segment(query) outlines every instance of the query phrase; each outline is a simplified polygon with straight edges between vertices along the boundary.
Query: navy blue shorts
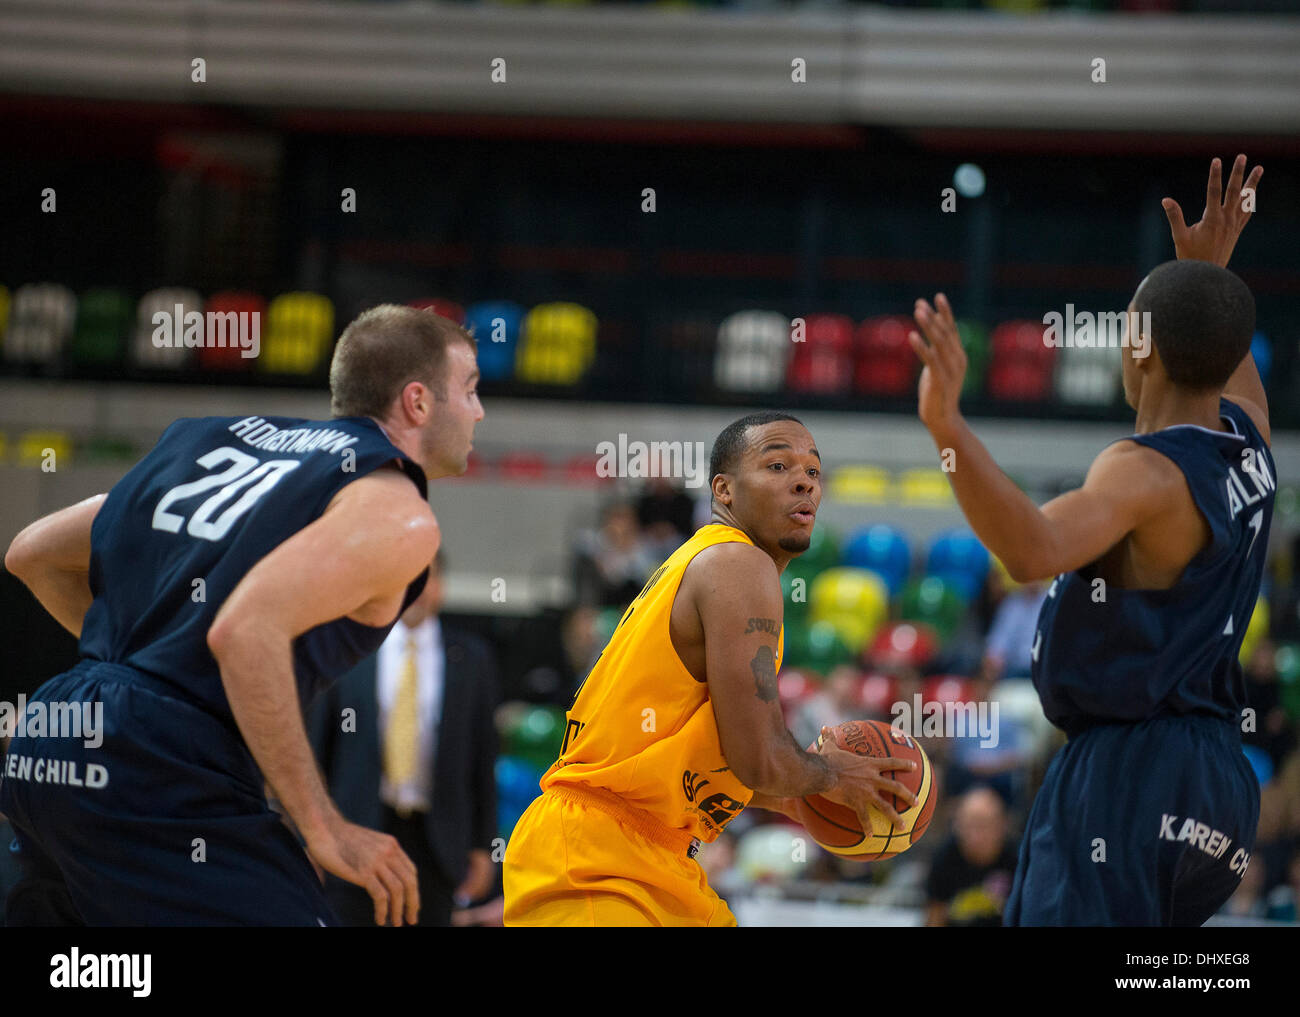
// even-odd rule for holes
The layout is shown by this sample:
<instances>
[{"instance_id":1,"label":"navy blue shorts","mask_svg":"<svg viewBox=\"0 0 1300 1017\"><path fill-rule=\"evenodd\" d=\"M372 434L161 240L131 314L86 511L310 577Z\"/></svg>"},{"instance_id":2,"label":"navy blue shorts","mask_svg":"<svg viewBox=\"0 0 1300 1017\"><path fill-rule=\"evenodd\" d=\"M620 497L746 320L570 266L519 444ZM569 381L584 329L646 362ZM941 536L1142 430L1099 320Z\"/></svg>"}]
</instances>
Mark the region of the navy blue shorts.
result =
<instances>
[{"instance_id":1,"label":"navy blue shorts","mask_svg":"<svg viewBox=\"0 0 1300 1017\"><path fill-rule=\"evenodd\" d=\"M1259 786L1234 725L1208 716L1161 717L1139 723L1097 725L1070 739L1052 760L1029 817L1004 918L1005 925L1199 926L1215 913L1239 886L1255 841L1259 810Z\"/></svg>"},{"instance_id":2,"label":"navy blue shorts","mask_svg":"<svg viewBox=\"0 0 1300 1017\"><path fill-rule=\"evenodd\" d=\"M217 717L171 694L163 683L120 665L87 661L44 684L27 702L91 703L91 714L102 706L102 744L86 746L87 737L14 736L0 776L0 809L12 822L24 877L9 893L5 924L174 925L334 925L322 886L302 846L266 803L261 774L235 729Z\"/></svg>"}]
</instances>

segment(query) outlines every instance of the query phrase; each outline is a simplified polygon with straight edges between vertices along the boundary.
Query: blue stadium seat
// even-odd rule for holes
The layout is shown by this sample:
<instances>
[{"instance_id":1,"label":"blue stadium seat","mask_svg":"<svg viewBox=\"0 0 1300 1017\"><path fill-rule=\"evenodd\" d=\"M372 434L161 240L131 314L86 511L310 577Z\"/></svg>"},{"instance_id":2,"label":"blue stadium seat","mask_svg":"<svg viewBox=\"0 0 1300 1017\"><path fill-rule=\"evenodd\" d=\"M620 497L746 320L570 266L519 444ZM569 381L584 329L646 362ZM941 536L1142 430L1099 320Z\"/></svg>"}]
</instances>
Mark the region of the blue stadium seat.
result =
<instances>
[{"instance_id":1,"label":"blue stadium seat","mask_svg":"<svg viewBox=\"0 0 1300 1017\"><path fill-rule=\"evenodd\" d=\"M911 567L911 549L905 533L884 523L857 529L849 537L844 547L842 558L843 565L874 571L885 580L891 601L901 593L907 581Z\"/></svg>"},{"instance_id":2,"label":"blue stadium seat","mask_svg":"<svg viewBox=\"0 0 1300 1017\"><path fill-rule=\"evenodd\" d=\"M990 566L990 554L970 530L959 528L939 533L930 545L926 566L926 575L942 577L969 601L977 597L984 586Z\"/></svg>"},{"instance_id":3,"label":"blue stadium seat","mask_svg":"<svg viewBox=\"0 0 1300 1017\"><path fill-rule=\"evenodd\" d=\"M499 380L509 379L513 374L516 348L520 334L525 311L520 305L506 301L484 301L472 305L465 311L464 326L476 337L478 363L482 379Z\"/></svg>"}]
</instances>

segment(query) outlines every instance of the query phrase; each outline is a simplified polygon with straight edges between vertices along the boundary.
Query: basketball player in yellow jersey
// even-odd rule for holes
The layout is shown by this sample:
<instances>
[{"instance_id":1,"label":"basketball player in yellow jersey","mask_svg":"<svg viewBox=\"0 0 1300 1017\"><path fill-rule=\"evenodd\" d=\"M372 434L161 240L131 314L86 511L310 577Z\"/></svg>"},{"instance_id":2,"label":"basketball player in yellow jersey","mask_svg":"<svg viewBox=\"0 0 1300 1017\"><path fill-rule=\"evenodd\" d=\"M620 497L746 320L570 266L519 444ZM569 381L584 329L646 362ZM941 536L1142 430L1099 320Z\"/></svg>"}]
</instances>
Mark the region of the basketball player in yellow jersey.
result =
<instances>
[{"instance_id":1,"label":"basketball player in yellow jersey","mask_svg":"<svg viewBox=\"0 0 1300 1017\"><path fill-rule=\"evenodd\" d=\"M694 857L700 841L711 842L747 804L785 813L788 799L819 792L864 816L872 805L898 821L882 795L894 792L911 805L915 798L881 771L912 768L906 760L865 758L837 748L829 738L819 754L805 751L787 730L778 704L777 675L783 646L781 570L808 547L821 494L820 458L809 431L793 416L769 412L744 417L725 428L715 443L710 461L713 518L656 570L630 607L579 691L569 712L560 756L540 781L543 792L524 813L511 836L503 862L506 925L736 925L730 910L711 888Z\"/></svg>"}]
</instances>

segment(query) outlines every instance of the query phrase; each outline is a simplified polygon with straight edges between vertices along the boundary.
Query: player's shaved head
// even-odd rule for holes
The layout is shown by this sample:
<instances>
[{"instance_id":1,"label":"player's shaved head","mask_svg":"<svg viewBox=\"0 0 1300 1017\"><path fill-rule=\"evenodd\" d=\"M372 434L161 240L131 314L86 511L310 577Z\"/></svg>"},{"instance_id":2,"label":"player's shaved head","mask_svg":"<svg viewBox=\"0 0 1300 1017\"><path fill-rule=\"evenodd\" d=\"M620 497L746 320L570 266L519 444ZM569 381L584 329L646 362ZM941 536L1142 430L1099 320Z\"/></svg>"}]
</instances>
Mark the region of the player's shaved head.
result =
<instances>
[{"instance_id":1,"label":"player's shaved head","mask_svg":"<svg viewBox=\"0 0 1300 1017\"><path fill-rule=\"evenodd\" d=\"M1249 351L1256 318L1255 301L1247 285L1233 272L1209 262L1186 259L1162 263L1143 280L1133 298L1133 311L1148 312L1155 346L1168 379L1177 386L1197 391L1221 389Z\"/></svg>"},{"instance_id":2,"label":"player's shaved head","mask_svg":"<svg viewBox=\"0 0 1300 1017\"><path fill-rule=\"evenodd\" d=\"M365 311L345 328L335 347L330 369L331 411L335 417L365 416L378 418L384 416L393 401L409 382L418 381L426 385L437 400L445 400L447 349L451 344L464 343L474 350L475 342L472 336L456 323L429 310L384 303Z\"/></svg>"},{"instance_id":3,"label":"player's shaved head","mask_svg":"<svg viewBox=\"0 0 1300 1017\"><path fill-rule=\"evenodd\" d=\"M748 432L751 428L779 421L790 421L802 425L802 421L792 415L777 411L759 411L736 420L723 429L715 440L711 454L709 471L710 479L722 473L733 473L740 458L748 446Z\"/></svg>"}]
</instances>

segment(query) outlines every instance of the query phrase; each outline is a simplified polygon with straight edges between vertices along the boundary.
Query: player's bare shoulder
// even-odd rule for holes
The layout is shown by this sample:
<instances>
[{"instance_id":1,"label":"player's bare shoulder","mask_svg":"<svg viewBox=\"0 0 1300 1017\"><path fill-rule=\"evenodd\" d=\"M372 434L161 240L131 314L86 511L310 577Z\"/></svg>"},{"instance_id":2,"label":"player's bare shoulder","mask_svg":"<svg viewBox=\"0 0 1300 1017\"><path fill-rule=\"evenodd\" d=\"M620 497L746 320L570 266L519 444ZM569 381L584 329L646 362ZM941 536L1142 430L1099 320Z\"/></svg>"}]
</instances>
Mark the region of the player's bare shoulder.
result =
<instances>
[{"instance_id":1,"label":"player's bare shoulder","mask_svg":"<svg viewBox=\"0 0 1300 1017\"><path fill-rule=\"evenodd\" d=\"M679 592L685 592L688 597L734 597L766 591L774 591L779 600L780 594L780 577L775 563L767 553L754 545L738 541L714 544L700 551L692 560L685 570Z\"/></svg>"},{"instance_id":2,"label":"player's bare shoulder","mask_svg":"<svg viewBox=\"0 0 1300 1017\"><path fill-rule=\"evenodd\" d=\"M779 624L782 593L777 568L770 556L755 546L741 542L725 542L701 550L686 567L671 612L670 631L673 644L685 666L700 682L707 679L705 648L707 632L732 636L741 634L740 626L748 616L776 614L774 624Z\"/></svg>"},{"instance_id":3,"label":"player's bare shoulder","mask_svg":"<svg viewBox=\"0 0 1300 1017\"><path fill-rule=\"evenodd\" d=\"M321 519L339 540L364 540L373 550L373 561L407 562L410 566L393 568L391 578L377 594L348 615L352 620L371 625L389 624L402 605L406 585L417 577L439 547L441 535L434 513L411 479L396 469L379 469L347 485L332 499Z\"/></svg>"},{"instance_id":4,"label":"player's bare shoulder","mask_svg":"<svg viewBox=\"0 0 1300 1017\"><path fill-rule=\"evenodd\" d=\"M325 510L325 514L342 511L348 514L371 519L378 524L392 524L416 530L432 527L436 534L437 524L431 507L410 478L401 471L395 469L377 469L345 486L333 497Z\"/></svg>"},{"instance_id":5,"label":"player's bare shoulder","mask_svg":"<svg viewBox=\"0 0 1300 1017\"><path fill-rule=\"evenodd\" d=\"M1168 500L1184 496L1190 497L1184 474L1176 463L1160 451L1130 439L1124 439L1113 443L1102 450L1094 460L1089 470L1087 481L1090 485L1104 487L1109 494L1146 505L1154 512L1168 505Z\"/></svg>"}]
</instances>

